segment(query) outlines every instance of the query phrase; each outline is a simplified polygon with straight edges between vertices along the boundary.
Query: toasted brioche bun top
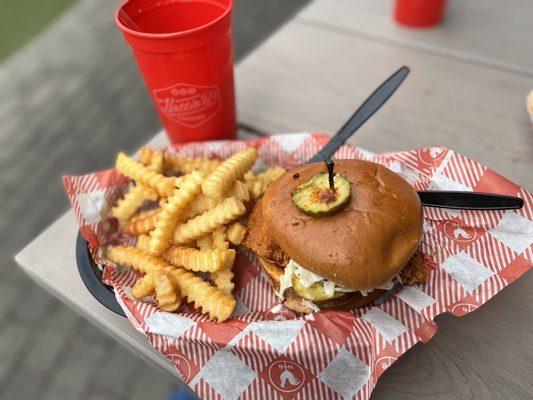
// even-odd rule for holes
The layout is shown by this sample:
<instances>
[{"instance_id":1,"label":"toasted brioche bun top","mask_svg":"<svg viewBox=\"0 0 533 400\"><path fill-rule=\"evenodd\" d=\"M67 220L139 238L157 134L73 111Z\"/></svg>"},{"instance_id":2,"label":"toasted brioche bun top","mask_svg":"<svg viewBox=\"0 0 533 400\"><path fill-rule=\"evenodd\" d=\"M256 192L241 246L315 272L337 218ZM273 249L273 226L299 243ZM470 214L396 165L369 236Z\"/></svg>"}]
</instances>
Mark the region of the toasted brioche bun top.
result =
<instances>
[{"instance_id":1,"label":"toasted brioche bun top","mask_svg":"<svg viewBox=\"0 0 533 400\"><path fill-rule=\"evenodd\" d=\"M288 171L273 183L265 193L262 203L262 213L270 234L288 256L305 268L336 283L355 290L367 290L379 287L397 275L413 254L422 235L422 209L418 195L410 185L398 175L385 167L372 162L356 160L335 160L335 171L345 177L351 184L351 198L349 204L341 211L331 216L319 218L309 216L301 212L292 202L291 192L318 172L327 171L324 163L307 164Z\"/></svg>"}]
</instances>

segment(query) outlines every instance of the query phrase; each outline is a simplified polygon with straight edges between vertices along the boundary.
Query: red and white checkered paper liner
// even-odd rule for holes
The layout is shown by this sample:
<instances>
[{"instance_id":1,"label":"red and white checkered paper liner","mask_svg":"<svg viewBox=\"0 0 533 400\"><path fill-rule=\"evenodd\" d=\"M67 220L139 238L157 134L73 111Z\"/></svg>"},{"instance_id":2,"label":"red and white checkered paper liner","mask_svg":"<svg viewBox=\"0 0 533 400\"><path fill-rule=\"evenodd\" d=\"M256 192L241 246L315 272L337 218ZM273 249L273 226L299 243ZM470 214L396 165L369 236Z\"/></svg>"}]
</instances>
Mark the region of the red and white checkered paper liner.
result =
<instances>
[{"instance_id":1,"label":"red and white checkered paper liner","mask_svg":"<svg viewBox=\"0 0 533 400\"><path fill-rule=\"evenodd\" d=\"M379 377L396 359L419 341L427 342L436 332L437 327L433 320L439 313L450 312L458 316L472 312L533 266L533 198L530 193L485 167L449 149L436 147L376 156L358 148L344 145L334 157L364 159L380 163L401 175L417 189L441 189L492 192L518 196L525 199L525 208L515 211L474 212L424 208L424 237L420 246L429 274L427 282L417 286L407 286L382 304L349 312L327 311L305 316L295 314L282 306L271 288L252 254L239 249L235 265L235 294L238 304L233 318L222 324L213 323L186 306L177 313L158 312L153 302L134 300L129 291L137 278L135 272L107 263L104 278L115 287L119 302L136 328L145 333L152 346L166 356L178 370L183 378L202 399L307 399L312 398L335 399L368 399ZM133 243L132 239L121 235L115 220L107 217L109 209L126 189L128 182L115 169L82 176L65 176L64 183L83 235L94 249L111 244ZM258 164L291 166L304 162L324 145L330 137L318 134L294 134L274 136L253 141L193 143L173 146L168 149L184 156L210 156L223 158L248 146L257 146L261 152Z\"/></svg>"}]
</instances>

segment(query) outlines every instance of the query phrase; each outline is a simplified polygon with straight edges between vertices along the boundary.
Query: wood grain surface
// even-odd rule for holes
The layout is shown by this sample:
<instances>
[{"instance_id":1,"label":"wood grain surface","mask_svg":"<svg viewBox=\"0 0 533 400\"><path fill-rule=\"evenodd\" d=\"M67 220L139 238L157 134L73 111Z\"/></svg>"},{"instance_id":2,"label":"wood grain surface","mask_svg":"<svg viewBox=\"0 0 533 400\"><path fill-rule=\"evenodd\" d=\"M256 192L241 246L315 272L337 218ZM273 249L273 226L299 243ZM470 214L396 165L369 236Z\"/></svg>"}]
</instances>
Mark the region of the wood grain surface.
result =
<instances>
[{"instance_id":1,"label":"wood grain surface","mask_svg":"<svg viewBox=\"0 0 533 400\"><path fill-rule=\"evenodd\" d=\"M526 0L510 0L503 2L496 0L448 0L442 22L431 29L411 29L398 24L392 19L394 0L316 0L314 5L300 14L301 20L334 30L346 31L354 35L439 55L449 58L461 59L476 64L485 65L533 77L533 47L531 43L533 27L529 20L533 14L533 2Z\"/></svg>"}]
</instances>

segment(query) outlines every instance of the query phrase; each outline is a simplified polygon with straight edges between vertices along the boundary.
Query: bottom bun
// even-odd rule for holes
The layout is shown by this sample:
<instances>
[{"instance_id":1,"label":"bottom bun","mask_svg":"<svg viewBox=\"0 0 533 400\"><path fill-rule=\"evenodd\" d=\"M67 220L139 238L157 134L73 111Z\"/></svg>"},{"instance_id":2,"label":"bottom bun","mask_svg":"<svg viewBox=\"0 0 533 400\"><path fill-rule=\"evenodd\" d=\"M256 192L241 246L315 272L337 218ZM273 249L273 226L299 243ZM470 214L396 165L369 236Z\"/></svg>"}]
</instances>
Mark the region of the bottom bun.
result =
<instances>
[{"instance_id":1,"label":"bottom bun","mask_svg":"<svg viewBox=\"0 0 533 400\"><path fill-rule=\"evenodd\" d=\"M376 289L364 296L359 292L348 292L341 296L331 299L314 303L321 309L326 309L349 310L365 306L371 303L379 298L388 291L381 289ZM297 312L304 313L310 313L315 311L308 305L308 301L302 297L291 288L287 288L284 293L284 305L288 308ZM284 273L284 268L276 264L263 258L258 257L261 265L267 274L270 282L274 290L278 293L280 286L280 278Z\"/></svg>"}]
</instances>

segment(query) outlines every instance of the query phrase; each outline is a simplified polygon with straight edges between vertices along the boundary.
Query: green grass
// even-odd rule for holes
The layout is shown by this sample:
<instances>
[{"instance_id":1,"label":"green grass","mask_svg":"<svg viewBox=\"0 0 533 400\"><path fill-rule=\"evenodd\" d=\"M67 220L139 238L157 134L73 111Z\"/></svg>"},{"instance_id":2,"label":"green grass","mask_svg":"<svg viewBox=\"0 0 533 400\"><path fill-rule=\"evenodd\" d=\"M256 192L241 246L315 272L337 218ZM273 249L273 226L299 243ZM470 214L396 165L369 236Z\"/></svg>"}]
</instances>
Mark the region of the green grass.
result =
<instances>
[{"instance_id":1,"label":"green grass","mask_svg":"<svg viewBox=\"0 0 533 400\"><path fill-rule=\"evenodd\" d=\"M7 56L30 40L49 24L64 10L69 6L77 1L75 0L0 0L0 61L4 60Z\"/></svg>"}]
</instances>

